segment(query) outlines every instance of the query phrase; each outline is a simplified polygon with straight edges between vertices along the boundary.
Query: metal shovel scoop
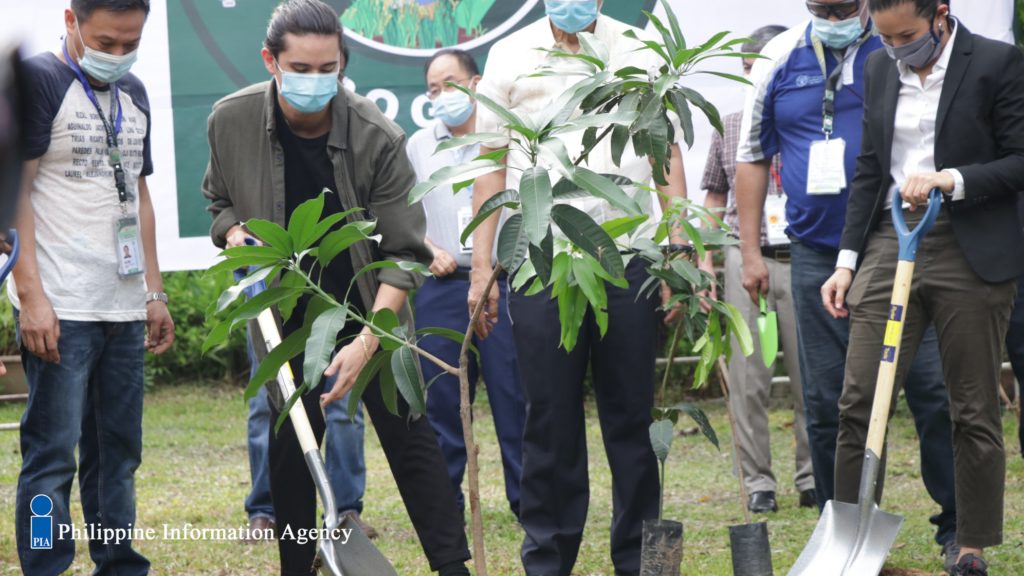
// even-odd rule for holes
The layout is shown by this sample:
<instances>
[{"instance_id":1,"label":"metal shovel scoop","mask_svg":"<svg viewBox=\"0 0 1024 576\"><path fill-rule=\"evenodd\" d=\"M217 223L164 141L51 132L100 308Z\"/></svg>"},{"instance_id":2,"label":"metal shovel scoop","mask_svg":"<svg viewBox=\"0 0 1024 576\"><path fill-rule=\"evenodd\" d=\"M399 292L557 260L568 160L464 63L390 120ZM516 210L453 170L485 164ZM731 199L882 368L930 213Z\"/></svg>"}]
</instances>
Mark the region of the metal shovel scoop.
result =
<instances>
[{"instance_id":1,"label":"metal shovel scoop","mask_svg":"<svg viewBox=\"0 0 1024 576\"><path fill-rule=\"evenodd\" d=\"M395 569L349 516L343 522L339 522L337 507L326 471L325 464L303 404L298 401L293 404L288 413L322 504L324 515L323 533L317 540L318 555L316 565L321 573L330 576L397 576ZM281 336L271 309L266 309L256 318L268 352L281 343ZM282 398L287 399L293 395L296 389L290 363L286 361L278 371L277 384ZM250 299L267 288L265 283L260 281L244 291ZM236 271L236 281L239 275Z\"/></svg>"},{"instance_id":2,"label":"metal shovel scoop","mask_svg":"<svg viewBox=\"0 0 1024 576\"><path fill-rule=\"evenodd\" d=\"M762 357L766 367L771 368L776 360L778 352L778 325L777 312L768 310L767 302L763 295L759 295L759 307L760 311L757 321L757 326L759 335Z\"/></svg>"},{"instance_id":3,"label":"metal shovel scoop","mask_svg":"<svg viewBox=\"0 0 1024 576\"><path fill-rule=\"evenodd\" d=\"M892 215L899 240L899 258L869 426L857 505L828 500L810 540L790 571L789 576L873 576L879 573L903 523L903 517L881 511L875 501L880 459L884 446L899 352L917 251L921 238L928 233L937 218L941 200L940 192L933 189L926 213L914 231L909 231L903 216L901 196L898 191L893 194Z\"/></svg>"}]
</instances>

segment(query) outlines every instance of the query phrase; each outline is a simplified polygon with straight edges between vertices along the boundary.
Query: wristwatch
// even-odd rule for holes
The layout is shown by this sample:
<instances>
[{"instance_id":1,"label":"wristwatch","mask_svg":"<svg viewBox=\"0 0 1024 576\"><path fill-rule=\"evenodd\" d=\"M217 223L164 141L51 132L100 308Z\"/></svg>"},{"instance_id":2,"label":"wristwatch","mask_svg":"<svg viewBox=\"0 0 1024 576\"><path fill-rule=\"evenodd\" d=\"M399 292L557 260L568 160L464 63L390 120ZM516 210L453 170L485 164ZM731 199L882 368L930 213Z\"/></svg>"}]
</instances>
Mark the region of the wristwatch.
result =
<instances>
[{"instance_id":1,"label":"wristwatch","mask_svg":"<svg viewBox=\"0 0 1024 576\"><path fill-rule=\"evenodd\" d=\"M147 292L145 298L145 303L148 304L149 302L158 301L167 304L168 302L168 295L164 292Z\"/></svg>"}]
</instances>

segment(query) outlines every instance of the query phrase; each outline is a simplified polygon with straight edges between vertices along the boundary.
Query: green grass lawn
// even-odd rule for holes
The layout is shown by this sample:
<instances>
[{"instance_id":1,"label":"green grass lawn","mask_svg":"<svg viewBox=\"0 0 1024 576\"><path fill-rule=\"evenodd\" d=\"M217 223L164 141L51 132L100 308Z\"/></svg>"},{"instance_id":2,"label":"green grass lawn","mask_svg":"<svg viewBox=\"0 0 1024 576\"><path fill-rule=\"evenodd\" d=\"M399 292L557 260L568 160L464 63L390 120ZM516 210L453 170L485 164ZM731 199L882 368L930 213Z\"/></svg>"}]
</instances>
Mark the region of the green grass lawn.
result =
<instances>
[{"instance_id":1,"label":"green grass lawn","mask_svg":"<svg viewBox=\"0 0 1024 576\"><path fill-rule=\"evenodd\" d=\"M184 386L157 389L146 398L144 462L137 476L138 522L140 527L182 526L187 523L200 528L239 528L247 523L242 504L249 486L245 436L245 411L240 390L223 387ZM731 471L728 427L722 402L703 404L724 444L719 453L701 437L681 437L672 448L665 516L685 523L684 575L731 575L727 526L744 521ZM941 564L927 517L936 511L920 481L916 440L905 407L901 406L892 430L885 509L907 517L888 565L903 574L940 574ZM265 544L253 546L230 542L157 540L138 543L138 547L153 563L155 574L192 575L270 575L276 571L276 546ZM374 434L367 433L368 486L364 518L383 533L379 545L402 575L430 574ZM484 404L477 408L477 433L482 445L482 492L490 573L500 576L520 574L519 553L521 533L505 502L499 455L489 411ZM768 517L776 573L786 573L816 524L816 512L796 507L797 495L792 485L792 414L780 409L771 412L771 430L776 473L780 476L780 512ZM600 432L592 407L588 425L591 483L591 511L575 574L581 575L612 575L609 558L610 478L600 441ZM987 554L996 574L1020 574L1024 569L1024 463L1020 457L1015 425L1007 416L1005 427L1008 455L1005 544ZM15 488L20 461L17 433L0 431L0 574L18 574L13 525ZM79 554L70 573L87 574L92 568L84 542L79 542ZM0 405L0 423L17 419L24 405ZM81 523L81 513L74 493L75 522Z\"/></svg>"}]
</instances>

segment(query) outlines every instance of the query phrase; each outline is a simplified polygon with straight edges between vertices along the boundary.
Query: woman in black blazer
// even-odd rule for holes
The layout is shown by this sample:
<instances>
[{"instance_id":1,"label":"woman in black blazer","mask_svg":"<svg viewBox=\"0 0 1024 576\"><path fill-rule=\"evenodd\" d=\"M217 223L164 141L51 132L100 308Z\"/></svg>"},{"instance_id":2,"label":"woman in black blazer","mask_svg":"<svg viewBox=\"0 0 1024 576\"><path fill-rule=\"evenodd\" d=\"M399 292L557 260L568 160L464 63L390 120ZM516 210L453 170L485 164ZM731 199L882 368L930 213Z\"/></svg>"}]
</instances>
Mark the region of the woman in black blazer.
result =
<instances>
[{"instance_id":1,"label":"woman in black blazer","mask_svg":"<svg viewBox=\"0 0 1024 576\"><path fill-rule=\"evenodd\" d=\"M867 428L886 326L897 259L897 241L888 208L895 190L899 191L910 226L920 219L930 192L937 187L944 195L938 223L921 243L906 317L896 382L900 386L928 323L937 327L953 422L959 557L950 574L986 575L988 570L981 551L1002 542L1005 459L997 388L1003 343L1016 290L1016 279L1024 270L1023 237L1015 205L1020 190L1024 190L1024 55L1015 47L974 35L951 16L946 0L868 0L872 19L887 49L873 54L866 65L864 132L835 274L822 288L823 304L835 318L850 315L851 333L843 395L840 401L840 428L837 449L837 500L856 503Z\"/></svg>"}]
</instances>

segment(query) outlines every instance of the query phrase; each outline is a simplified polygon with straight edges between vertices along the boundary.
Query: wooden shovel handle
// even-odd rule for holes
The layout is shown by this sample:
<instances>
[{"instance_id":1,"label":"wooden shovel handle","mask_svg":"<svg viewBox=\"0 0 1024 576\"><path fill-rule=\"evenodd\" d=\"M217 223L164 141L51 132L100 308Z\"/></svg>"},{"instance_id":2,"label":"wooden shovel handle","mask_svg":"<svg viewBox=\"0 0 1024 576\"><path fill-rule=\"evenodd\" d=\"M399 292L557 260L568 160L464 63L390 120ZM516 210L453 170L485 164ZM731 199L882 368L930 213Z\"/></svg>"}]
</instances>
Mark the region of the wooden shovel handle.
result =
<instances>
[{"instance_id":1,"label":"wooden shovel handle","mask_svg":"<svg viewBox=\"0 0 1024 576\"><path fill-rule=\"evenodd\" d=\"M879 368L868 432L866 448L881 456L884 445L896 374L904 325L906 321L909 295L915 265L913 261L899 260L897 267L888 321L884 338L882 356Z\"/></svg>"}]
</instances>

